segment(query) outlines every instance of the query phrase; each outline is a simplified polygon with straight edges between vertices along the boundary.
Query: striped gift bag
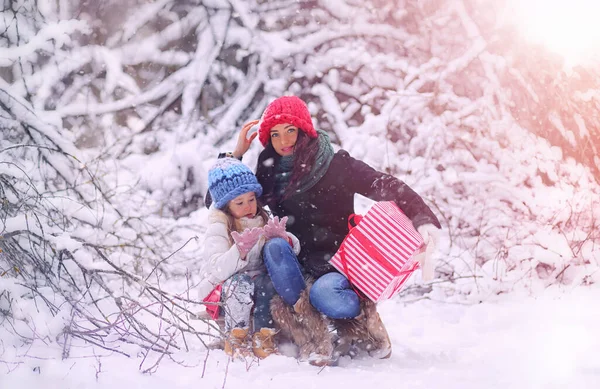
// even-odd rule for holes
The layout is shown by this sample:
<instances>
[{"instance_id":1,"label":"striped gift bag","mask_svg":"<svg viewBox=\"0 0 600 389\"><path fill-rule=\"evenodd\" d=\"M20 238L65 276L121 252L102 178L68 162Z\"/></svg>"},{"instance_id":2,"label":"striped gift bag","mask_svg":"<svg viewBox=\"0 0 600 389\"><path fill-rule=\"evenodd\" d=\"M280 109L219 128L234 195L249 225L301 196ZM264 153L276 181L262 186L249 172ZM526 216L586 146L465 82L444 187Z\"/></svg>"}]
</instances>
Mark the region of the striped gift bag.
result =
<instances>
[{"instance_id":1,"label":"striped gift bag","mask_svg":"<svg viewBox=\"0 0 600 389\"><path fill-rule=\"evenodd\" d=\"M355 227L351 229L330 262L333 266L347 277L352 284L374 302L378 302L389 298L398 293L413 271L417 269L419 264L415 257L424 250L423 238L414 228L411 222L397 206L394 202L379 202L374 204Z\"/></svg>"}]
</instances>

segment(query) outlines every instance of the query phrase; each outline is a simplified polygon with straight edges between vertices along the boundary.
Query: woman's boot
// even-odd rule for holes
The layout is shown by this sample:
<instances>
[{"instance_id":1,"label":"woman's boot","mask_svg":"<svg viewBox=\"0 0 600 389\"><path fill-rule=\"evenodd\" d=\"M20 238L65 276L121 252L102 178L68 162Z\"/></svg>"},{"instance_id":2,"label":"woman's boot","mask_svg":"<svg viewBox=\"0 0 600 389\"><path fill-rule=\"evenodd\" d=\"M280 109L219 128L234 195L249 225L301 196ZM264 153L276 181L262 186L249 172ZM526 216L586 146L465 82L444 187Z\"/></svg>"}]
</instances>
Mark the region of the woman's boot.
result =
<instances>
[{"instance_id":1,"label":"woman's boot","mask_svg":"<svg viewBox=\"0 0 600 389\"><path fill-rule=\"evenodd\" d=\"M332 355L333 349L332 336L328 328L329 320L318 312L310 303L309 298L309 290L308 286L301 294L300 297L293 307L283 301L280 296L275 296L271 303L271 311L274 320L281 330L282 334L290 338L300 348L300 359L304 360L308 360L310 364L317 366L331 365L334 361Z\"/></svg>"},{"instance_id":2,"label":"woman's boot","mask_svg":"<svg viewBox=\"0 0 600 389\"><path fill-rule=\"evenodd\" d=\"M336 320L335 324L339 337L338 343L345 348L351 349L351 346L355 346L361 350L366 351L371 357L383 359L391 357L392 349L390 339L386 329L377 311L375 302L366 299L361 301L361 312L356 318L349 320Z\"/></svg>"}]
</instances>

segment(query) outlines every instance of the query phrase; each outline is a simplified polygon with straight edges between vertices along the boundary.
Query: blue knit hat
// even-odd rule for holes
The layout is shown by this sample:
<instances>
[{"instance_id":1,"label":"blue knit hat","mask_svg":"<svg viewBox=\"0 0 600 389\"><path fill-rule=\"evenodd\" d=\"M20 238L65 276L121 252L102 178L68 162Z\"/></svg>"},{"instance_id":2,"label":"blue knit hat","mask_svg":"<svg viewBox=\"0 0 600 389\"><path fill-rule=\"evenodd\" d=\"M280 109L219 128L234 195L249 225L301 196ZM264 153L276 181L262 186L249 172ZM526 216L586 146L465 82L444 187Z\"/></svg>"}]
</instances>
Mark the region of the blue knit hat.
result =
<instances>
[{"instance_id":1,"label":"blue knit hat","mask_svg":"<svg viewBox=\"0 0 600 389\"><path fill-rule=\"evenodd\" d=\"M228 157L219 159L217 161L209 171L208 180L210 193L217 209L223 209L228 203L228 202L241 195L248 192L255 192L256 196L260 197L263 191L262 187L258 182L253 172L245 165L237 159Z\"/></svg>"}]
</instances>

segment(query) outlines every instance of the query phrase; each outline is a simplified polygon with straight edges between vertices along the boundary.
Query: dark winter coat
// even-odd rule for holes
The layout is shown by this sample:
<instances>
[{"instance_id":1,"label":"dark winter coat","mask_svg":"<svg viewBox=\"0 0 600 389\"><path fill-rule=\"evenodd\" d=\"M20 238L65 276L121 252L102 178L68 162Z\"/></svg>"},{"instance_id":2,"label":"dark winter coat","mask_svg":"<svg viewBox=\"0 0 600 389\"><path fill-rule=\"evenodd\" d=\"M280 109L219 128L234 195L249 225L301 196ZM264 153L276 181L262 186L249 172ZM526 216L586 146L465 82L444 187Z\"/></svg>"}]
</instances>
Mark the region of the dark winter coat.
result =
<instances>
[{"instance_id":1,"label":"dark winter coat","mask_svg":"<svg viewBox=\"0 0 600 389\"><path fill-rule=\"evenodd\" d=\"M306 272L316 277L335 269L327 262L334 255L348 232L348 218L354 211L354 194L358 193L375 201L394 201L413 223L415 228L430 223L440 228L440 224L437 218L419 195L406 184L393 176L376 171L364 162L354 159L343 149L335 154L325 175L308 191L290 196L279 203L273 200L267 203L273 214L280 217L288 216L287 229L299 239L301 246L299 259ZM256 174L259 182L263 187L266 194L273 189L275 165L270 159L275 157L272 149L267 148L260 154Z\"/></svg>"}]
</instances>

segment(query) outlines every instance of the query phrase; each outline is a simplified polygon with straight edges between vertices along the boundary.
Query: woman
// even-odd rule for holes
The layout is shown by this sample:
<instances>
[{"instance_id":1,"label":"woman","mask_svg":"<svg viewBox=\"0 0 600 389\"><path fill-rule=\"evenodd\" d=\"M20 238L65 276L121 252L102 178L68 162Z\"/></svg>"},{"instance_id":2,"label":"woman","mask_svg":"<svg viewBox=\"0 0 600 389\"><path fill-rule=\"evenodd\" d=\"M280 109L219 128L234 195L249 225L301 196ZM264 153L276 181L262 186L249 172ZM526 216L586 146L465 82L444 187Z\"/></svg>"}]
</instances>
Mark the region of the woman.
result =
<instances>
[{"instance_id":1,"label":"woman","mask_svg":"<svg viewBox=\"0 0 600 389\"><path fill-rule=\"evenodd\" d=\"M265 260L268 272L281 299L274 299L271 306L274 319L297 343L308 342L307 348L317 354L315 358L324 364L334 359L332 347L326 349L310 343L320 342L331 343L331 338L310 328L327 328L328 319L334 320L342 345L362 348L374 357L385 358L391 356L391 345L386 331L372 302L357 295L344 276L337 272L329 263L348 232L347 219L354 211L354 195L358 193L376 201L394 201L412 222L428 245L427 252L432 252L440 222L419 195L403 182L390 175L379 172L362 162L353 158L344 149L334 153L327 134L314 128L308 108L302 100L294 96L285 96L275 100L268 105L260 121L251 121L242 128L233 157L241 158L257 135L265 148L259 155L256 176L263 189L263 202L278 217L288 216L287 229L299 239L302 248L297 271L295 266ZM320 325L304 320L297 307L307 309L308 302L324 315ZM294 280L294 285L305 286L299 280L305 273L316 279L313 285L290 290L289 280ZM247 138L248 130L260 122L258 132Z\"/></svg>"}]
</instances>

